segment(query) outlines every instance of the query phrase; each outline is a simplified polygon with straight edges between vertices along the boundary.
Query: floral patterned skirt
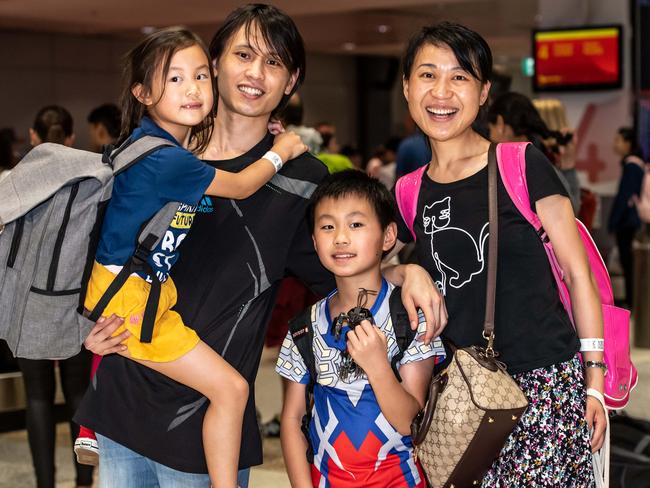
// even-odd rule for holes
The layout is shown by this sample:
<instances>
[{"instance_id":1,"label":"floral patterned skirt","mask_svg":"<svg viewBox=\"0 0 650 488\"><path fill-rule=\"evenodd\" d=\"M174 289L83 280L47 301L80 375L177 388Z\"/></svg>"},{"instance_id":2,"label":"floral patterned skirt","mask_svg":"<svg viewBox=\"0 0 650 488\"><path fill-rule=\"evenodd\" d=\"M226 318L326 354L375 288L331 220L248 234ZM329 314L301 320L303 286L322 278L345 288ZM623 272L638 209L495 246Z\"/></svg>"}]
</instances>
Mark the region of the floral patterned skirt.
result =
<instances>
[{"instance_id":1,"label":"floral patterned skirt","mask_svg":"<svg viewBox=\"0 0 650 488\"><path fill-rule=\"evenodd\" d=\"M595 486L588 428L585 418L586 394L582 365L577 355L572 360L519 374L513 376L529 400L529 407L508 439L499 457L483 479L482 487L496 488L535 487L570 487L591 488Z\"/></svg>"}]
</instances>

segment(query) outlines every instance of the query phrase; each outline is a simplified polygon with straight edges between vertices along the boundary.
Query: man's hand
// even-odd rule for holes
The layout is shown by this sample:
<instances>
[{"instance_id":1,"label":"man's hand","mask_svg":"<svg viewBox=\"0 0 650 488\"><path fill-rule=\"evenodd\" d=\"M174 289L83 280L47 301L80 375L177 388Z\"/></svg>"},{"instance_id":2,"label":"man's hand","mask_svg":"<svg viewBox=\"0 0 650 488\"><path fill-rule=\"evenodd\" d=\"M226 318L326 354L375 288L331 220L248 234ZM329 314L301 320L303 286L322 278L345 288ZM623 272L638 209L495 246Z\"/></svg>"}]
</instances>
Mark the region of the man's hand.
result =
<instances>
[{"instance_id":1,"label":"man's hand","mask_svg":"<svg viewBox=\"0 0 650 488\"><path fill-rule=\"evenodd\" d=\"M84 347L93 353L102 356L113 353L120 353L127 350L127 346L121 343L131 335L128 329L113 338L112 335L124 322L123 318L118 317L114 314L109 317L101 317L91 331L84 342Z\"/></svg>"},{"instance_id":2,"label":"man's hand","mask_svg":"<svg viewBox=\"0 0 650 488\"><path fill-rule=\"evenodd\" d=\"M428 272L423 268L417 265L405 265L404 276L402 287L402 302L409 316L410 325L413 330L416 330L418 326L418 319L417 308L421 309L425 316L427 328L424 338L424 343L429 344L432 339L439 336L442 332L448 321L448 317L444 300Z\"/></svg>"},{"instance_id":3,"label":"man's hand","mask_svg":"<svg viewBox=\"0 0 650 488\"><path fill-rule=\"evenodd\" d=\"M587 421L591 434L591 446L592 452L596 452L602 447L604 440L604 436L606 428L606 416L607 414L604 410L602 405L599 400L591 396L587 396L586 413L585 417Z\"/></svg>"},{"instance_id":4,"label":"man's hand","mask_svg":"<svg viewBox=\"0 0 650 488\"><path fill-rule=\"evenodd\" d=\"M387 339L385 334L367 320L364 320L346 334L348 351L353 360L368 374L368 372L377 372L387 366L390 368L387 357Z\"/></svg>"}]
</instances>

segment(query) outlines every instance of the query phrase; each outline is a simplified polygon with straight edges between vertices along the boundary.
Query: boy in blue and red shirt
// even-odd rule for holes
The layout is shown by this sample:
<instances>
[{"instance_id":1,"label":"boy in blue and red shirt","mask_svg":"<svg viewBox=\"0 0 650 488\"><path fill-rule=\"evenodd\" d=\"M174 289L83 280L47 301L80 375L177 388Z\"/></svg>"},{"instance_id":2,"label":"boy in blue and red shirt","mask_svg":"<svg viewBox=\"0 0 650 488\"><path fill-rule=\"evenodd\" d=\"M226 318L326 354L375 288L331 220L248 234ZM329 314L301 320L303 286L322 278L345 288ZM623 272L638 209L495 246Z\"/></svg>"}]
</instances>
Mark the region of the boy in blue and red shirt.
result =
<instances>
[{"instance_id":1,"label":"boy in blue and red shirt","mask_svg":"<svg viewBox=\"0 0 650 488\"><path fill-rule=\"evenodd\" d=\"M312 344L315 370L306 364L290 332L284 341L276 367L277 373L290 380L285 396L281 425L282 448L292 487L425 487L426 483L421 469L413 454L410 426L412 420L424 404L434 364L444 357L444 349L438 339L427 346L420 339L427 326L421 313L417 336L403 352L399 350L389 302L395 287L382 278L380 266L383 255L391 250L396 240L394 202L388 191L377 181L360 172L348 171L329 176L318 188L312 197L310 219L315 248L323 265L335 275L337 289L311 308ZM306 410L306 390L310 380L310 369L317 372L313 393L314 402L309 423L309 444L313 452L313 464L307 461L308 442L301 430L301 422ZM354 328L337 329L338 318L347 317L358 304L368 309L375 324L365 320ZM402 381L392 372L391 359L401 353L403 357L395 364Z\"/></svg>"}]
</instances>

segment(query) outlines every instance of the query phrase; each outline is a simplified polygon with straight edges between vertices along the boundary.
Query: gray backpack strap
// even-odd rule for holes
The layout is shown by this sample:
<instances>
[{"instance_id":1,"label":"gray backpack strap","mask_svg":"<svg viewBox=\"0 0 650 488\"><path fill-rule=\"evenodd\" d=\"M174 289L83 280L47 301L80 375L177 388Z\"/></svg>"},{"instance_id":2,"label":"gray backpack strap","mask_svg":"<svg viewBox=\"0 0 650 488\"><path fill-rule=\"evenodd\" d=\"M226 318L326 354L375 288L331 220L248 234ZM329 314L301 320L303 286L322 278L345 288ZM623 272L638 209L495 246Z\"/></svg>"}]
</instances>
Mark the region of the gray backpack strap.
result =
<instances>
[{"instance_id":1,"label":"gray backpack strap","mask_svg":"<svg viewBox=\"0 0 650 488\"><path fill-rule=\"evenodd\" d=\"M154 215L141 230L138 236L138 245L147 247L147 251L151 251L156 247L173 220L178 209L181 204L178 202L169 202ZM154 240L148 236L155 236ZM145 241L149 238L148 242Z\"/></svg>"},{"instance_id":2,"label":"gray backpack strap","mask_svg":"<svg viewBox=\"0 0 650 488\"><path fill-rule=\"evenodd\" d=\"M126 170L144 158L163 147L170 146L178 146L173 142L165 138L150 136L145 136L133 141L129 138L118 148L113 151L110 155L114 176Z\"/></svg>"}]
</instances>

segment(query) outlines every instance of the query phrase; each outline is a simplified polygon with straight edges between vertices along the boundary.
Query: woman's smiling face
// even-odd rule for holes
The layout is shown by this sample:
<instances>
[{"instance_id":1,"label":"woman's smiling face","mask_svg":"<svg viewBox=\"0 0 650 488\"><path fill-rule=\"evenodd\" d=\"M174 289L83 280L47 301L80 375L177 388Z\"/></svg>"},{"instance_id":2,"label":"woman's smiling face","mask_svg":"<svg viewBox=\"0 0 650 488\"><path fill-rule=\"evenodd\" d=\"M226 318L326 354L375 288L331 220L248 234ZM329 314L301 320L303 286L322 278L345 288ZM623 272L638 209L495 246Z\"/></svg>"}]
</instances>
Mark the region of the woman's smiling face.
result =
<instances>
[{"instance_id":1,"label":"woman's smiling face","mask_svg":"<svg viewBox=\"0 0 650 488\"><path fill-rule=\"evenodd\" d=\"M428 43L422 46L417 53L408 79L403 80L404 95L407 101L411 116L423 132L432 140L442 142L451 140L468 130L476 118L481 105L487 100L490 83L483 83L462 68L452 50L447 45L435 45Z\"/></svg>"}]
</instances>

